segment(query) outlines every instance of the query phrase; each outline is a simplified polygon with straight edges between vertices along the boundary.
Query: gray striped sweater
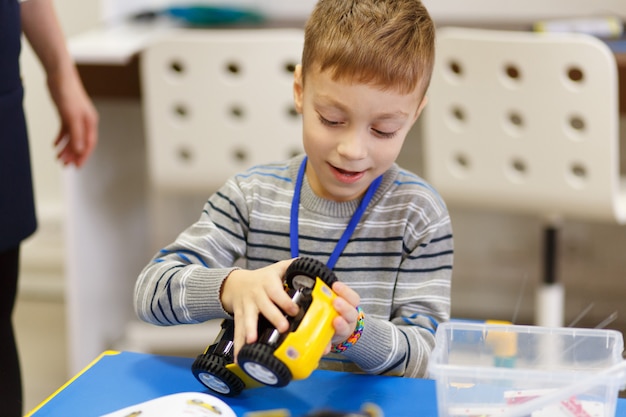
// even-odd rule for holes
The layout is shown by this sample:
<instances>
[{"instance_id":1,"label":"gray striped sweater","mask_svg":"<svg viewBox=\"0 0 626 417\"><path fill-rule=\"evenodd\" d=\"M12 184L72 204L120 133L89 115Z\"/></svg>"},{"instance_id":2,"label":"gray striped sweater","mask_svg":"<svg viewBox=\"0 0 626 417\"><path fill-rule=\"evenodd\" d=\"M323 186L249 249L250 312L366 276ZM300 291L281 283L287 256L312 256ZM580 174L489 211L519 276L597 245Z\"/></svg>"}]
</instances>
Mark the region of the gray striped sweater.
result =
<instances>
[{"instance_id":1,"label":"gray striped sweater","mask_svg":"<svg viewBox=\"0 0 626 417\"><path fill-rule=\"evenodd\" d=\"M359 293L365 316L364 332L358 342L341 354L328 355L321 367L414 377L425 377L429 354L434 346L434 333L438 323L449 319L451 278L453 261L453 242L450 219L445 205L437 193L419 177L395 165L383 175L383 180L334 269L338 278ZM255 167L232 178L208 200L198 221L179 235L177 239L158 253L139 275L135 290L135 309L142 320L158 325L197 323L229 316L220 303L219 292L223 281L237 264L249 269L256 269L278 261L291 258L289 237L290 209L297 172L303 157L299 156L286 162ZM329 201L316 196L305 179L302 189L299 216L299 255L313 257L326 262L360 201L340 202Z\"/></svg>"}]
</instances>

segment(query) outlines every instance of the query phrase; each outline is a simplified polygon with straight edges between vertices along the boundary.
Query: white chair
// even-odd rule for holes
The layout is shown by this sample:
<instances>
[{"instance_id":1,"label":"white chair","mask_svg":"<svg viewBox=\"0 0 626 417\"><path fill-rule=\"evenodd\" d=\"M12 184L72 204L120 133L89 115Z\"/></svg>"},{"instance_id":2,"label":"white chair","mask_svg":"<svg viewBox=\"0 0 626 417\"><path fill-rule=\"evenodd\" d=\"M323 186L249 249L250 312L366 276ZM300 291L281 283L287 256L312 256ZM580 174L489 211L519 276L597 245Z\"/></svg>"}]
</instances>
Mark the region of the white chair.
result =
<instances>
[{"instance_id":1,"label":"white chair","mask_svg":"<svg viewBox=\"0 0 626 417\"><path fill-rule=\"evenodd\" d=\"M563 289L557 278L555 266L557 235L560 220L565 219L626 223L626 179L620 177L618 122L618 80L614 55L602 41L583 34L545 34L447 27L438 31L436 64L429 93L429 103L424 112L425 177L438 189L449 204L540 216L546 220L545 239L545 274L537 298L536 322L541 326L563 326Z\"/></svg>"},{"instance_id":2,"label":"white chair","mask_svg":"<svg viewBox=\"0 0 626 417\"><path fill-rule=\"evenodd\" d=\"M203 201L225 183L229 177L255 165L282 160L302 152L302 136L301 117L295 110L293 99L293 72L301 57L304 35L301 29L255 29L251 30L219 29L212 30L180 29L168 33L145 49L140 58L144 122L151 193L151 217L167 217L167 222L152 221L151 233L156 247L160 247L196 219L201 202L191 204L190 198L198 196ZM117 347L148 351L159 349L192 350L213 340L220 325L211 322L168 330L132 321L127 324L124 336Z\"/></svg>"},{"instance_id":3,"label":"white chair","mask_svg":"<svg viewBox=\"0 0 626 417\"><path fill-rule=\"evenodd\" d=\"M149 174L153 187L165 191L208 193L217 189L230 176L254 165L285 159L301 151L301 119L294 109L292 90L294 66L300 62L304 37L301 30L292 29L242 30L207 30L181 29L150 45L141 56L141 75L148 154Z\"/></svg>"}]
</instances>

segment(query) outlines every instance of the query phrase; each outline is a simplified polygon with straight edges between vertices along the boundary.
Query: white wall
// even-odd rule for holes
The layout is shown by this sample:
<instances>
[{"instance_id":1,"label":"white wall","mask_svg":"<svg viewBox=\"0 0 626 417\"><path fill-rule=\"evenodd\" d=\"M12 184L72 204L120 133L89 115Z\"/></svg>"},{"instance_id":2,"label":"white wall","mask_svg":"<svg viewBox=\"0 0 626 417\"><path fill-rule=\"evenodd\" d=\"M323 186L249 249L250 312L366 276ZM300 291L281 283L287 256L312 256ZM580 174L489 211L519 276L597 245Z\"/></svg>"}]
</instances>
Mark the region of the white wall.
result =
<instances>
[{"instance_id":1,"label":"white wall","mask_svg":"<svg viewBox=\"0 0 626 417\"><path fill-rule=\"evenodd\" d=\"M529 23L536 20L552 18L564 18L602 16L618 16L626 19L626 2L622 0L526 0L522 1L512 0L423 0L435 20L444 21L501 23Z\"/></svg>"},{"instance_id":2,"label":"white wall","mask_svg":"<svg viewBox=\"0 0 626 417\"><path fill-rule=\"evenodd\" d=\"M626 18L626 2L619 0L506 0L423 0L435 20L445 22L451 21L470 22L527 23L540 19L563 17L598 16L615 15ZM157 9L168 5L183 4L206 4L210 5L223 4L234 6L253 7L276 18L297 19L306 19L317 0L196 0L192 2L188 0L102 0L102 15L105 21L115 21L131 13L148 9Z\"/></svg>"}]
</instances>

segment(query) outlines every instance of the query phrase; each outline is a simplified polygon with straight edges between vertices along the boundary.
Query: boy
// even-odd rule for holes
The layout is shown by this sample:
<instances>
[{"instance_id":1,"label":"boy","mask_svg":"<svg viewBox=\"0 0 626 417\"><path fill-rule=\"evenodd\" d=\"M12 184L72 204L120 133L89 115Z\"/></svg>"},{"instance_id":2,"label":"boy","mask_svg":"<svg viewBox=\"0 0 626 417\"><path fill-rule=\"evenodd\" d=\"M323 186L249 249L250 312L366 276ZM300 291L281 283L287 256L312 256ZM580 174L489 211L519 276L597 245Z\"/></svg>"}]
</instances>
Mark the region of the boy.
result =
<instances>
[{"instance_id":1,"label":"boy","mask_svg":"<svg viewBox=\"0 0 626 417\"><path fill-rule=\"evenodd\" d=\"M434 59L434 26L424 6L417 0L322 0L317 4L306 26L302 65L296 68L294 80L294 102L303 119L303 142L306 155L285 162L256 167L234 177L209 199L199 220L154 258L138 278L135 294L136 311L141 319L160 325L201 322L210 319L235 316L235 355L243 344L256 341L258 313L262 314L280 331L287 331L288 323L282 312L295 316L297 308L282 288L282 278L292 258L303 255L317 258L333 268L340 281L332 286L338 297L334 305L340 316L334 321L333 360L323 361L322 366L414 377L424 376L437 324L449 319L452 260L452 235L449 215L440 197L419 178L394 164L407 134L427 102L425 95ZM245 269L232 266L238 259L244 259Z\"/></svg>"}]
</instances>

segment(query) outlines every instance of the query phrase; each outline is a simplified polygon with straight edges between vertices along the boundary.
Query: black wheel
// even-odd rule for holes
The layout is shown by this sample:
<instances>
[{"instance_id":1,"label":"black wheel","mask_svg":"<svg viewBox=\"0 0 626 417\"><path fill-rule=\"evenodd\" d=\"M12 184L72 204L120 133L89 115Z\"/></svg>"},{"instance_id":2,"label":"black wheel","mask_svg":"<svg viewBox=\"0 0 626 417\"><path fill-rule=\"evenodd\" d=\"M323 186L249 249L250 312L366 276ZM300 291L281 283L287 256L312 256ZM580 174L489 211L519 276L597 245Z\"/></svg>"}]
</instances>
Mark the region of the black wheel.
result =
<instances>
[{"instance_id":1,"label":"black wheel","mask_svg":"<svg viewBox=\"0 0 626 417\"><path fill-rule=\"evenodd\" d=\"M335 275L334 272L323 263L315 259L306 257L301 257L291 263L285 275L285 281L288 287L296 289L307 288L314 288L316 278L318 277L331 288L332 284L338 280Z\"/></svg>"},{"instance_id":2,"label":"black wheel","mask_svg":"<svg viewBox=\"0 0 626 417\"><path fill-rule=\"evenodd\" d=\"M245 385L243 381L226 367L227 363L224 357L211 354L203 354L198 356L192 365L192 371L194 375L201 383L214 392L228 396L236 396L244 389Z\"/></svg>"},{"instance_id":3,"label":"black wheel","mask_svg":"<svg viewBox=\"0 0 626 417\"><path fill-rule=\"evenodd\" d=\"M238 355L237 359L240 367L252 378L265 385L277 387L282 387L287 385L292 379L292 374L286 365L273 355L274 349L267 345L258 343L244 345Z\"/></svg>"}]
</instances>

